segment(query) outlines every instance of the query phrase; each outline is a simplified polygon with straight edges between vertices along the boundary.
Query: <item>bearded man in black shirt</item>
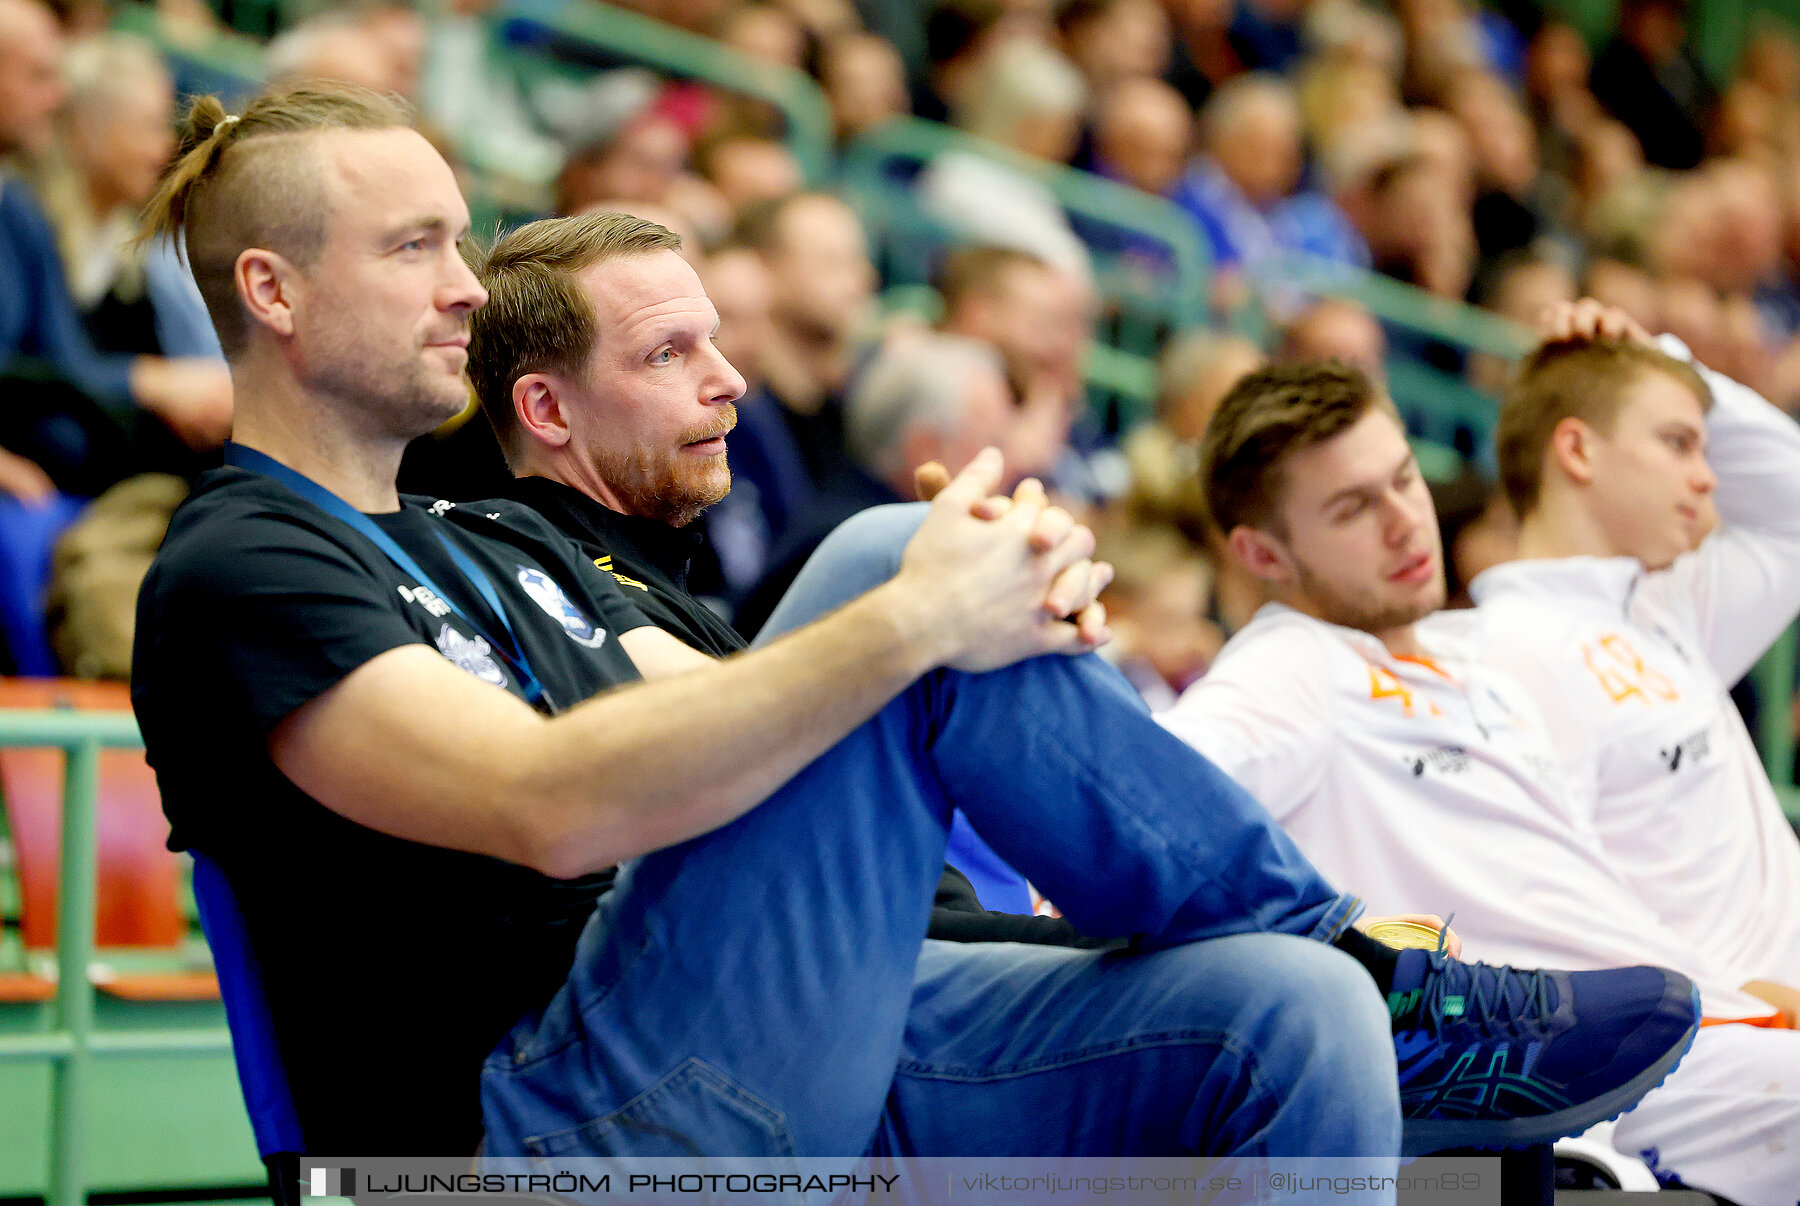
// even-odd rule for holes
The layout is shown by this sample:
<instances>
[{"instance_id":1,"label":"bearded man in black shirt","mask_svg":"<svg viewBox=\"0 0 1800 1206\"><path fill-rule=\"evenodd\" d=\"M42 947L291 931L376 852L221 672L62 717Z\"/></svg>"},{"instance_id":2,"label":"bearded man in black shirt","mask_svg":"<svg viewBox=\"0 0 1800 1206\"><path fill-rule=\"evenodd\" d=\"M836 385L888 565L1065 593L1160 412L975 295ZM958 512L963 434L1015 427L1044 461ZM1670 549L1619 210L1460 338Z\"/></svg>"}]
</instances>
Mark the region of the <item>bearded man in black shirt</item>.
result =
<instances>
[{"instance_id":1,"label":"bearded man in black shirt","mask_svg":"<svg viewBox=\"0 0 1800 1206\"><path fill-rule=\"evenodd\" d=\"M1659 1079L1692 1032L1685 980L1654 970L1531 978L1377 946L1348 929L1361 904L1324 882L1252 799L1150 719L1109 668L1082 654L1103 636L1090 534L1033 495L994 501L1001 459L990 449L947 486L905 543L865 531L819 554L825 575L872 589L766 647L716 661L647 622L617 582L525 508L504 500L458 507L398 496L394 481L405 443L462 410L468 322L488 297L458 253L470 220L450 169L390 101L352 88L299 86L256 99L238 116L205 97L191 111L182 154L152 206L151 226L185 244L234 374L235 446L178 513L140 596L133 698L178 845L208 856L231 885L263 971L275 1036L310 1154L437 1154L560 1155L835 1157L885 1154L1395 1155L1400 1115L1390 1023L1433 1078L1525 1033L1584 1058L1545 1061L1571 1077L1562 1098L1424 1115L1434 1142L1539 1139L1611 1114L1644 1077ZM559 277L579 339L533 352L544 414L590 373L648 425L609 481L648 491L676 456L682 480L723 486L705 460L742 381L711 345L712 312L691 271L651 227L595 276L612 321L597 339L588 297ZM1138 938L1130 954L923 941L951 810L959 806L1087 932ZM1391 1022L1365 965L1399 994ZM1445 996L1485 1004L1447 1026ZM593 874L625 864L596 906Z\"/></svg>"}]
</instances>

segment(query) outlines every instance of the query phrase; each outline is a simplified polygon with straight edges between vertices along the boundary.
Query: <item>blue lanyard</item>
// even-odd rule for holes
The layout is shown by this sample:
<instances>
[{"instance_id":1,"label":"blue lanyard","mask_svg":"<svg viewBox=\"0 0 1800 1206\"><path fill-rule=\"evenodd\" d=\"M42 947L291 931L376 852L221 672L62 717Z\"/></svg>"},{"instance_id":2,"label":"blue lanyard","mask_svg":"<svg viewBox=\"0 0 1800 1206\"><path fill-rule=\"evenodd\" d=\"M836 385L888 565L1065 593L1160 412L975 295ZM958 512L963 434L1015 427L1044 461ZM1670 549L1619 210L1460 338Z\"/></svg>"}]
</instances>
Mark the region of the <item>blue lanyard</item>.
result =
<instances>
[{"instance_id":1,"label":"blue lanyard","mask_svg":"<svg viewBox=\"0 0 1800 1206\"><path fill-rule=\"evenodd\" d=\"M435 584L413 558L367 515L359 511L321 485L255 449L227 441L224 451L226 464L273 478L371 540L396 566L443 602L462 622L479 634L512 670L528 701L534 706L549 705L543 686L531 669L497 592L485 572L441 530L433 529L455 566L471 583L506 630L505 644L493 639L457 606L451 597Z\"/></svg>"}]
</instances>

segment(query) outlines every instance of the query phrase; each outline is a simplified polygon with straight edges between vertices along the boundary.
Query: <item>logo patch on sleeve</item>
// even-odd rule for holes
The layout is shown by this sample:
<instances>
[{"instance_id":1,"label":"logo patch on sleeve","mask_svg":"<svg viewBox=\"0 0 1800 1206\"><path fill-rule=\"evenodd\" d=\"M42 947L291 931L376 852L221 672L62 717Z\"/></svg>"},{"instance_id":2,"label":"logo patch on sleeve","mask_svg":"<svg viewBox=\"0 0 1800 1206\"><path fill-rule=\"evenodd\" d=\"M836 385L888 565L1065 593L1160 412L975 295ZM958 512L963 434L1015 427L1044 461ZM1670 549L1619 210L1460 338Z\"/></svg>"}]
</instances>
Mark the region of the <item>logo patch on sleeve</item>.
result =
<instances>
[{"instance_id":1,"label":"logo patch on sleeve","mask_svg":"<svg viewBox=\"0 0 1800 1206\"><path fill-rule=\"evenodd\" d=\"M440 651L450 662L481 680L497 686L504 686L506 682L505 674L491 654L492 649L482 637L465 637L447 624L443 624L436 638L436 644Z\"/></svg>"},{"instance_id":2,"label":"logo patch on sleeve","mask_svg":"<svg viewBox=\"0 0 1800 1206\"><path fill-rule=\"evenodd\" d=\"M572 640L588 648L597 648L603 643L606 633L591 622L584 613L570 600L557 583L541 570L520 566L517 575L518 582L528 595L551 617L559 622Z\"/></svg>"}]
</instances>

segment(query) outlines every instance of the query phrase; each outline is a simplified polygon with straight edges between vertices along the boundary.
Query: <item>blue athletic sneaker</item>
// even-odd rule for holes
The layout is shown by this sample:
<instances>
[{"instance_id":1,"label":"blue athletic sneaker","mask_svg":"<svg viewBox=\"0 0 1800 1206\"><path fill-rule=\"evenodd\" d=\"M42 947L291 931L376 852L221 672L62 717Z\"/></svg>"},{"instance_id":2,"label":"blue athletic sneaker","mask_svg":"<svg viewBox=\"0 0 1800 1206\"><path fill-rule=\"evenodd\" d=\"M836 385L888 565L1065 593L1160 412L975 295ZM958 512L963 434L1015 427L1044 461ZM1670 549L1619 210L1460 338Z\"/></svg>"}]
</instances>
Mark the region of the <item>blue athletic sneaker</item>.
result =
<instances>
[{"instance_id":1,"label":"blue athletic sneaker","mask_svg":"<svg viewBox=\"0 0 1800 1206\"><path fill-rule=\"evenodd\" d=\"M1582 972L1523 971L1447 959L1440 951L1404 950L1400 954L1390 998L1404 1123L1403 1154L1411 1156L1456 1147L1507 1147L1554 1141L1621 1114L1666 1077L1693 1042L1700 1018L1698 991L1686 976L1653 966Z\"/></svg>"}]
</instances>

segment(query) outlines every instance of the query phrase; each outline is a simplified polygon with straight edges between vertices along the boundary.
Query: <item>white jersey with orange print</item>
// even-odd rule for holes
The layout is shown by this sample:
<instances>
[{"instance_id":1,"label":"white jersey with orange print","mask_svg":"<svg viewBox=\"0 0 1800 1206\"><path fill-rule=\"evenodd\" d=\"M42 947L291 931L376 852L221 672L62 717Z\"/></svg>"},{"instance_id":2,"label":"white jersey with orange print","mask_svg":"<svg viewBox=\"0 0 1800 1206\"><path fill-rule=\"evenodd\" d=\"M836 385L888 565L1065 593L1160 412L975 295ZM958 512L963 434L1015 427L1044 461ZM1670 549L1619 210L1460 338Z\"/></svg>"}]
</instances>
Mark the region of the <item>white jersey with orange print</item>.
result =
<instances>
[{"instance_id":1,"label":"white jersey with orange print","mask_svg":"<svg viewBox=\"0 0 1800 1206\"><path fill-rule=\"evenodd\" d=\"M1667 571L1646 574L1635 559L1582 557L1516 562L1490 570L1475 580L1479 641L1474 655L1517 678L1541 705L1566 772L1593 806L1592 822L1611 864L1665 923L1739 980L1764 979L1800 986L1800 844L1784 818L1745 726L1726 693L1800 611L1800 426L1744 386L1702 368L1716 400L1708 419L1709 459L1718 477L1719 530ZM1763 702L1785 711L1787 700Z\"/></svg>"},{"instance_id":2,"label":"white jersey with orange print","mask_svg":"<svg viewBox=\"0 0 1800 1206\"><path fill-rule=\"evenodd\" d=\"M1709 1017L1766 1016L1769 1007L1741 993L1706 957L1661 924L1609 867L1591 830L1582 824L1536 706L1504 673L1466 661L1458 618L1446 612L1418 626L1430 663L1397 659L1374 637L1269 603L1228 643L1210 671L1157 719L1255 794L1330 880L1366 899L1370 913L1452 912L1468 958L1490 962L1584 970L1644 963L1673 967L1699 982Z\"/></svg>"},{"instance_id":3,"label":"white jersey with orange print","mask_svg":"<svg viewBox=\"0 0 1800 1206\"><path fill-rule=\"evenodd\" d=\"M1228 644L1211 671L1157 719L1230 773L1260 798L1320 869L1343 889L1364 894L1371 912L1452 912L1468 959L1578 969L1652 962L1684 971L1700 985L1706 1014L1715 1019L1767 1016L1769 1009L1658 920L1612 871L1585 816L1592 810L1572 797L1537 706L1504 672L1467 659L1471 613L1441 613L1418 627L1430 663L1398 660L1367 633L1327 624L1271 603ZM1613 1143L1669 1175L1750 1206L1793 1206L1800 1181L1800 1032L1720 1024L1704 1028L1672 1076L1619 1121Z\"/></svg>"}]
</instances>

